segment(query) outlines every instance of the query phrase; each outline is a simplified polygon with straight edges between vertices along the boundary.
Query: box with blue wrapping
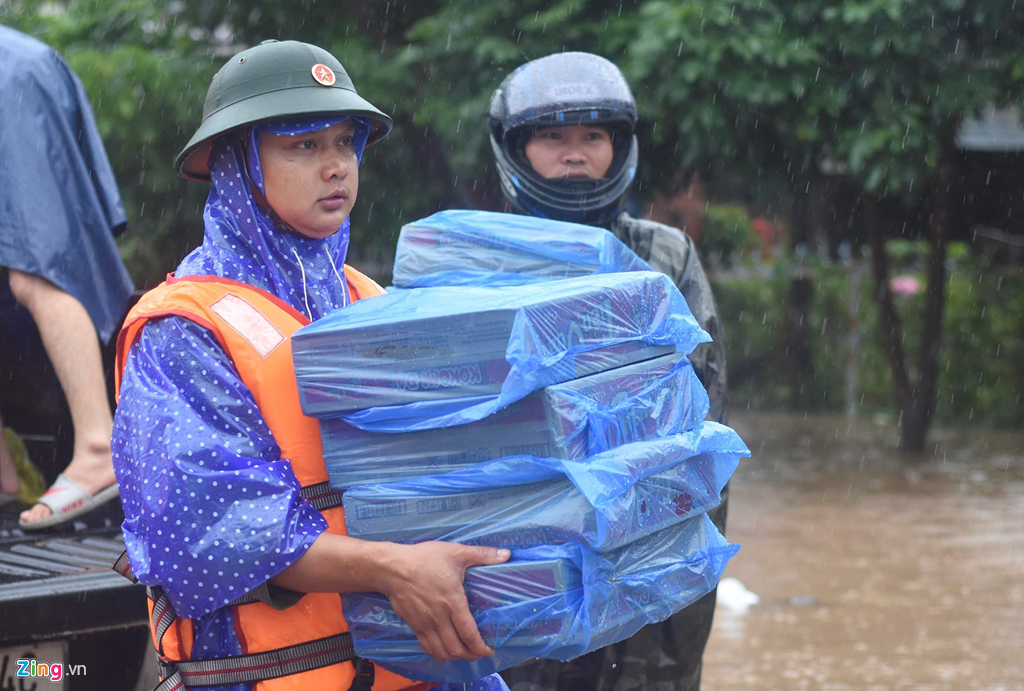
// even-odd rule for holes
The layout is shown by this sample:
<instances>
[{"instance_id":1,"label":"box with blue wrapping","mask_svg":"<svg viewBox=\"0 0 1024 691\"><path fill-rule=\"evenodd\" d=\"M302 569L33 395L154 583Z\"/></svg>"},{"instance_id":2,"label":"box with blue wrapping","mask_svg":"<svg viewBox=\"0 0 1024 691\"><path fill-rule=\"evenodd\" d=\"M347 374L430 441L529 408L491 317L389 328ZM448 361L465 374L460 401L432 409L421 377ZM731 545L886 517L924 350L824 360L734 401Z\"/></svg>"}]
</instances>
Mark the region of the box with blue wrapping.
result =
<instances>
[{"instance_id":1,"label":"box with blue wrapping","mask_svg":"<svg viewBox=\"0 0 1024 691\"><path fill-rule=\"evenodd\" d=\"M470 607L484 640L497 652L492 656L474 661L436 661L423 652L410 628L395 613L386 597L375 593L350 593L342 595L344 610L356 648L356 654L404 676L420 680L456 683L467 682L536 657L565 661L629 637L645 625L662 621L712 590L738 547L727 543L704 513L606 554L575 544L549 545L513 550L513 561L499 567L477 567L467 570L466 587Z\"/></svg>"},{"instance_id":2,"label":"box with blue wrapping","mask_svg":"<svg viewBox=\"0 0 1024 691\"><path fill-rule=\"evenodd\" d=\"M442 286L491 286L514 285L607 273L652 270L650 266L608 231L602 228L514 214L464 210L447 210L405 225L399 236L393 274L395 287L416 288Z\"/></svg>"},{"instance_id":3,"label":"box with blue wrapping","mask_svg":"<svg viewBox=\"0 0 1024 691\"><path fill-rule=\"evenodd\" d=\"M704 422L696 429L661 439L632 443L579 460L514 456L483 463L441 475L384 484L352 487L343 495L349 536L368 540L407 543L435 540L494 546L533 546L574 541L601 551L613 549L715 507L720 501L720 492L748 450L734 430L714 422Z\"/></svg>"},{"instance_id":4,"label":"box with blue wrapping","mask_svg":"<svg viewBox=\"0 0 1024 691\"><path fill-rule=\"evenodd\" d=\"M526 455L577 460L628 443L664 437L696 427L708 413L708 397L687 359L681 354L672 354L543 388L475 423L399 434L366 432L337 419L320 420L324 456L333 489L343 490L357 484L375 484L446 472L477 463L513 455Z\"/></svg>"},{"instance_id":5,"label":"box with blue wrapping","mask_svg":"<svg viewBox=\"0 0 1024 691\"><path fill-rule=\"evenodd\" d=\"M711 340L691 314L682 295L667 276L649 271L600 275L538 284L500 288L462 287L425 288L362 300L297 331L292 340L295 369L303 412L314 417L341 417L351 424L367 431L401 432L455 425L479 420L543 387L673 352L688 354L697 344Z\"/></svg>"}]
</instances>

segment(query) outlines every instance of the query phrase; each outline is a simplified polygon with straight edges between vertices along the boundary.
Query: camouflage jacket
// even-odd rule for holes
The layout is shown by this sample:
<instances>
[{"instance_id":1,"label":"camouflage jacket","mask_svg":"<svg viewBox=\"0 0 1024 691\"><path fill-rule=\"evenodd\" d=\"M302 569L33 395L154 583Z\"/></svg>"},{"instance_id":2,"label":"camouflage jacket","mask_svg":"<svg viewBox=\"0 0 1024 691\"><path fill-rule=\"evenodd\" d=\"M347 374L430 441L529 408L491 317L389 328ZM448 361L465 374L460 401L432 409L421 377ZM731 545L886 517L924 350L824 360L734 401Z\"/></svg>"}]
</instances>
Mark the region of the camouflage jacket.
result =
<instances>
[{"instance_id":1,"label":"camouflage jacket","mask_svg":"<svg viewBox=\"0 0 1024 691\"><path fill-rule=\"evenodd\" d=\"M669 276L686 299L693 314L702 327L711 335L713 342L699 345L690 357L695 371L708 392L711 405L709 419L726 423L727 409L727 378L723 328L712 291L692 241L685 233L673 227L647 220L636 219L623 212L613 222L610 229L619 239L656 270Z\"/></svg>"}]
</instances>

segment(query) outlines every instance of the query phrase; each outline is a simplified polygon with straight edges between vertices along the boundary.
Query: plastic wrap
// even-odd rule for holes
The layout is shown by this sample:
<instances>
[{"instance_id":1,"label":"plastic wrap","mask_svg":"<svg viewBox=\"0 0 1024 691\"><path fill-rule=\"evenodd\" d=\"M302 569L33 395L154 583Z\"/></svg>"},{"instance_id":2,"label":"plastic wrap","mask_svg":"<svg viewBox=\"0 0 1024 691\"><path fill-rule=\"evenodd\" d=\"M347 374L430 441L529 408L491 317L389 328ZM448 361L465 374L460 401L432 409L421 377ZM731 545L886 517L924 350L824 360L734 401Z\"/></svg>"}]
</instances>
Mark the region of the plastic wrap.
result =
<instances>
[{"instance_id":1,"label":"plastic wrap","mask_svg":"<svg viewBox=\"0 0 1024 691\"><path fill-rule=\"evenodd\" d=\"M685 356L673 354L543 388L477 422L445 428L396 434L365 432L341 420L321 420L324 456L333 489L343 490L354 485L383 483L446 472L477 463L513 455L579 459L631 442L659 438L696 427L708 413L708 397Z\"/></svg>"},{"instance_id":2,"label":"plastic wrap","mask_svg":"<svg viewBox=\"0 0 1024 691\"><path fill-rule=\"evenodd\" d=\"M372 431L401 432L475 422L540 388L677 351L686 354L709 337L693 318L682 295L667 276L648 271L594 276L534 285L499 288L427 288L362 300L299 330L293 337L294 362L303 412L316 417L341 417L356 427Z\"/></svg>"},{"instance_id":3,"label":"plastic wrap","mask_svg":"<svg viewBox=\"0 0 1024 691\"><path fill-rule=\"evenodd\" d=\"M467 570L466 587L470 607L484 640L497 651L493 656L475 661L437 662L424 653L411 630L392 609L387 598L378 594L343 594L343 605L358 655L409 678L431 681L463 682L504 669L536 657L566 660L629 637L646 624L662 621L714 589L729 559L739 550L722 537L705 513L617 550L602 554L577 545L544 546L513 551L513 561L501 567L477 567Z\"/></svg>"},{"instance_id":4,"label":"plastic wrap","mask_svg":"<svg viewBox=\"0 0 1024 691\"><path fill-rule=\"evenodd\" d=\"M349 536L367 540L409 543L433 540L519 548L575 541L601 551L617 547L706 511L720 503L720 492L747 450L733 429L707 421L699 429L658 440L632 443L579 461L519 456L496 460L441 475L393 483L353 487L344 494L344 505Z\"/></svg>"},{"instance_id":5,"label":"plastic wrap","mask_svg":"<svg viewBox=\"0 0 1024 691\"><path fill-rule=\"evenodd\" d=\"M466 210L448 210L406 225L402 228L397 245L393 276L395 285L402 288L416 288L442 286L506 286L616 272L652 271L651 267L608 231L602 228L524 215Z\"/></svg>"}]
</instances>

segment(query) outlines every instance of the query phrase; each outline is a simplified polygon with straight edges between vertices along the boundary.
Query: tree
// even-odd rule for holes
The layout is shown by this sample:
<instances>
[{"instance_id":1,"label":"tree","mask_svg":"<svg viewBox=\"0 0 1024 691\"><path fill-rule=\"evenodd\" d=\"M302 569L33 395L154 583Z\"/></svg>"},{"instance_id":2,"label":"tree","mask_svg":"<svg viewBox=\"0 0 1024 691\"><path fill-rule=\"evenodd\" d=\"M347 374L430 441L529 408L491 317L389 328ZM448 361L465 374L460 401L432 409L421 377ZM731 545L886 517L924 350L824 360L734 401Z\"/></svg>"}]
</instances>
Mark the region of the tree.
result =
<instances>
[{"instance_id":1,"label":"tree","mask_svg":"<svg viewBox=\"0 0 1024 691\"><path fill-rule=\"evenodd\" d=\"M838 4L814 0L780 3L759 0L681 4L657 0L641 7L640 39L629 54L633 74L656 88L651 105L669 122L661 137L689 142L692 158L710 154L723 137L735 141L734 162L788 179L792 194L800 196L825 159L841 162L862 185L867 196L865 219L872 246L882 332L892 371L894 400L901 417L901 447L911 455L922 452L934 405L944 300L946 244L950 234L956 128L961 119L992 103L1020 103L1022 13L996 1L949 0L929 4L887 0L862 0ZM885 223L875 199L889 195L909 203L925 197L930 209L930 238L923 336L914 361L904 351L902 326L888 286L889 279L884 247Z\"/></svg>"},{"instance_id":2,"label":"tree","mask_svg":"<svg viewBox=\"0 0 1024 691\"><path fill-rule=\"evenodd\" d=\"M872 262L883 340L889 357L894 399L901 420L901 447L913 456L923 452L935 405L946 286L946 257L955 201L954 168L959 158L954 137L961 120L990 104L1020 103L1022 65L1019 47L1024 30L1024 15L1000 2L952 0L932 5L875 0L825 9L822 16L842 28L843 48L829 52L829 61L853 66L854 95L836 121L834 149L866 187L865 224L872 248ZM889 274L884 245L885 219L879 216L876 196L897 195L909 203L924 196L929 209L927 275L921 342L913 359L905 348L903 330L889 287Z\"/></svg>"}]
</instances>

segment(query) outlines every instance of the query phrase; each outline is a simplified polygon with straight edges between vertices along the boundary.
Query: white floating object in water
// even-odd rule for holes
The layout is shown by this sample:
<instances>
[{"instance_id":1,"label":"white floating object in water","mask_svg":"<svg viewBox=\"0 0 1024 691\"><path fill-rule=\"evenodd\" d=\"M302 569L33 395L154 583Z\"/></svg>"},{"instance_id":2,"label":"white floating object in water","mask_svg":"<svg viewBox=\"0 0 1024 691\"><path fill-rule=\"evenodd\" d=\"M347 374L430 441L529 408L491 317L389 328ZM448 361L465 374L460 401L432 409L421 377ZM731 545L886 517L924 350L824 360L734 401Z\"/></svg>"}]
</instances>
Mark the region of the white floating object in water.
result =
<instances>
[{"instance_id":1,"label":"white floating object in water","mask_svg":"<svg viewBox=\"0 0 1024 691\"><path fill-rule=\"evenodd\" d=\"M760 602L759 596L747 589L741 581L733 577L729 577L719 581L717 592L717 604L729 610L738 613L745 613L750 606Z\"/></svg>"}]
</instances>

